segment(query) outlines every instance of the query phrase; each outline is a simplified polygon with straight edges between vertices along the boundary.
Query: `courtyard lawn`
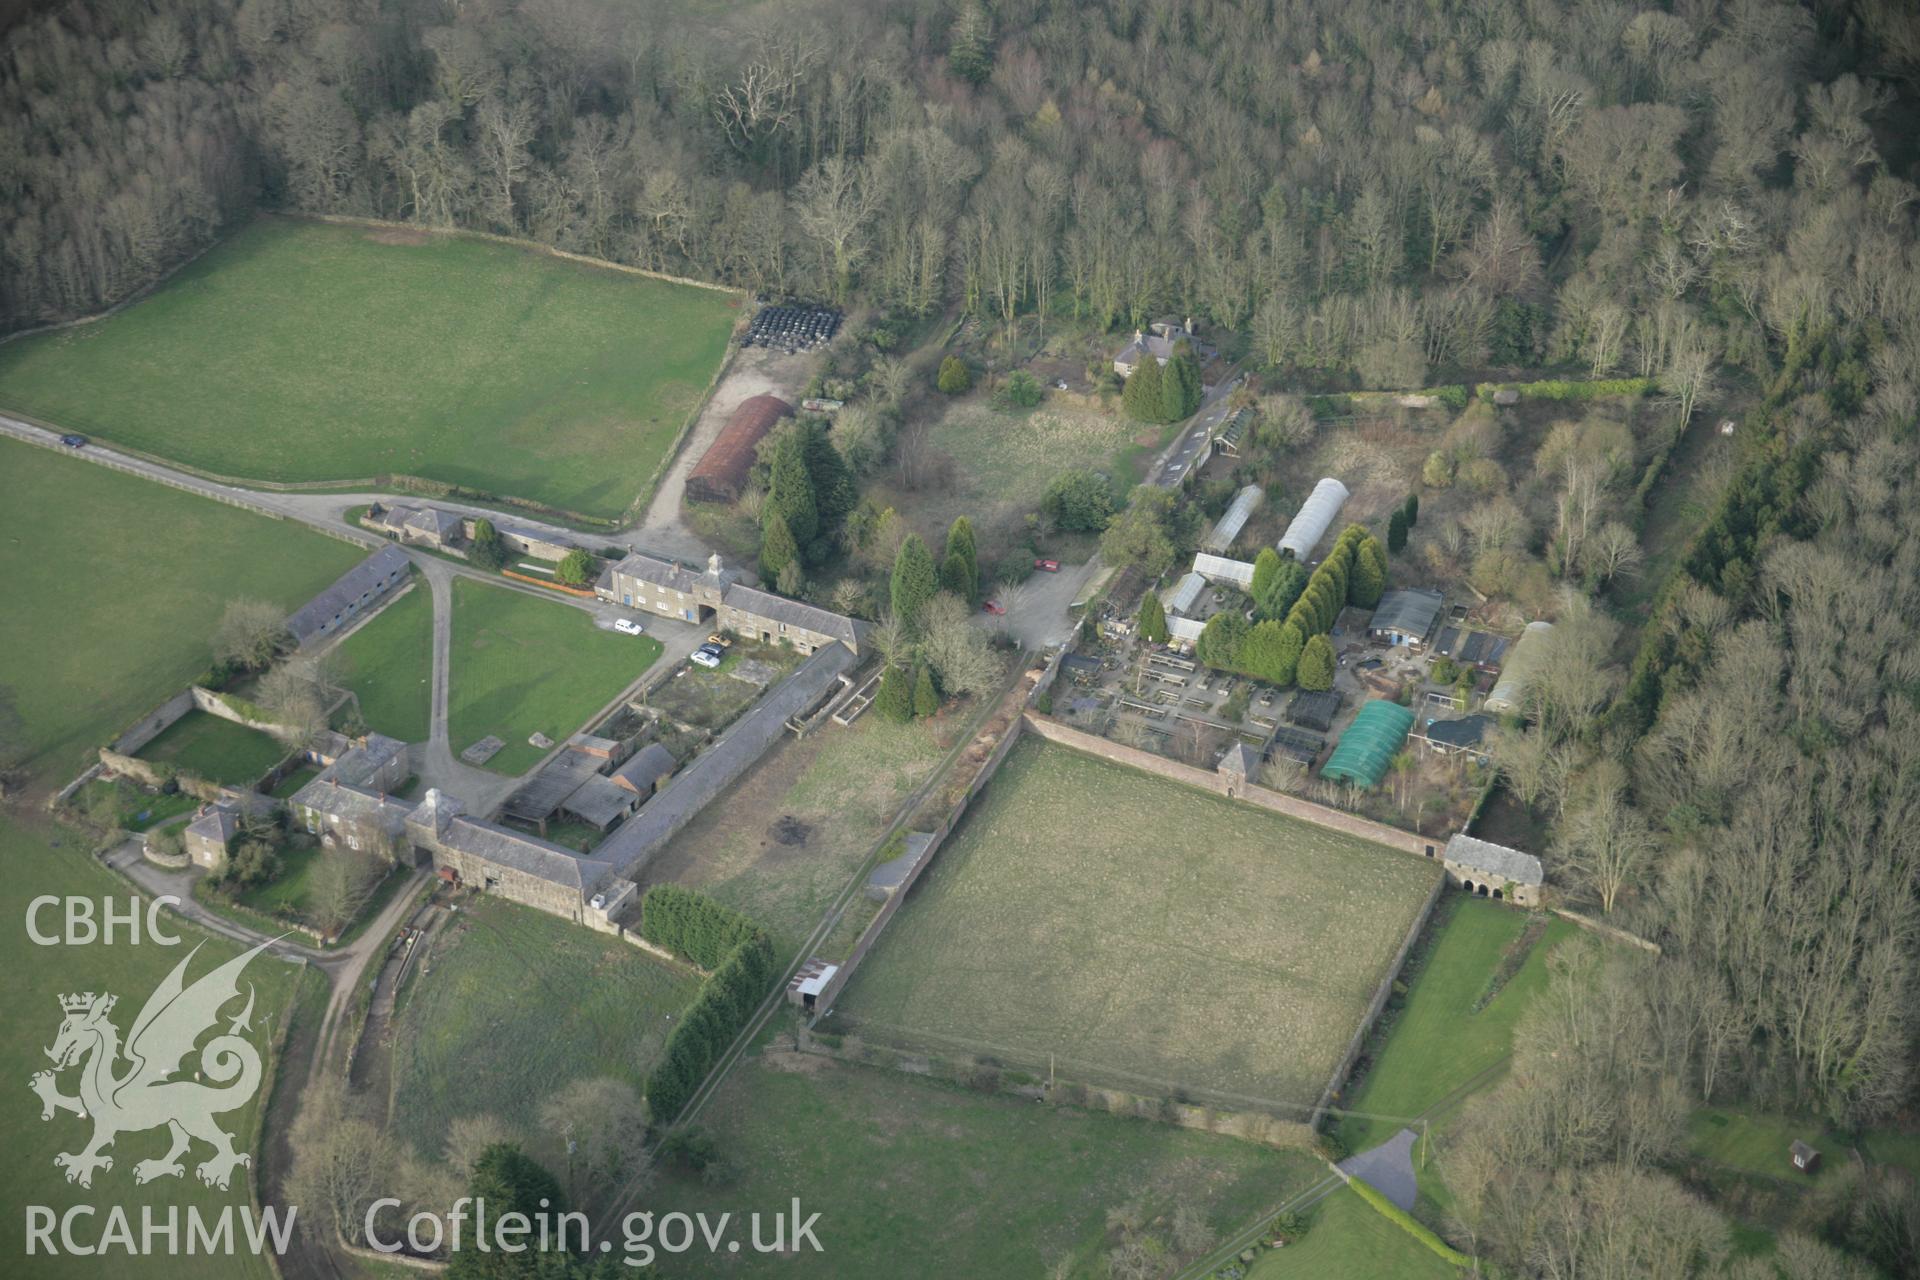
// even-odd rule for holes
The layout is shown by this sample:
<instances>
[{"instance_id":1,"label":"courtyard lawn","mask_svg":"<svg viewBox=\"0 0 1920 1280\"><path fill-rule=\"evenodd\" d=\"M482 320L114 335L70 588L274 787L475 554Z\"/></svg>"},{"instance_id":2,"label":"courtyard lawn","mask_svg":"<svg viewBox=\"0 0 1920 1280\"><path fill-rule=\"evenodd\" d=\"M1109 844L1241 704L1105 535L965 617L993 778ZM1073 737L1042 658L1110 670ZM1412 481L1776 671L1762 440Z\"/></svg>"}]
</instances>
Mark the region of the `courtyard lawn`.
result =
<instances>
[{"instance_id":1,"label":"courtyard lawn","mask_svg":"<svg viewBox=\"0 0 1920 1280\"><path fill-rule=\"evenodd\" d=\"M292 610L302 604L365 556L364 550L289 522L273 520L11 439L0 440L0 579L8 585L8 605L0 611L0 681L15 697L32 756L28 762L36 784L64 782L131 722L203 672L211 660L210 639L228 600L256 597Z\"/></svg>"},{"instance_id":2,"label":"courtyard lawn","mask_svg":"<svg viewBox=\"0 0 1920 1280\"><path fill-rule=\"evenodd\" d=\"M138 1266L57 1252L25 1262L25 1205L42 1205L61 1215L74 1205L100 1206L93 1218L76 1218L78 1235L92 1241L104 1230L106 1206L123 1207L137 1231L143 1206L162 1219L169 1211L195 1208L214 1226L219 1207L248 1205L248 1170L238 1169L224 1193L201 1184L194 1169L212 1150L198 1141L186 1159L184 1176L136 1184L135 1164L165 1154L168 1141L165 1129L125 1130L112 1146L113 1167L95 1173L90 1189L68 1182L53 1157L82 1149L92 1126L67 1112L42 1123L39 1102L26 1088L29 1076L50 1066L42 1050L53 1043L62 1019L59 997L71 992L110 992L119 999L109 1018L126 1035L152 990L198 945L185 976L189 984L243 950L228 939L200 933L174 914L164 915L164 928L181 939L178 946L155 945L143 933L138 946L119 934L112 945L40 946L30 942L25 926L28 902L43 895L91 899L97 912L109 897L122 912L131 895L128 884L91 858L83 841L56 827L0 813L0 858L9 870L0 886L0 913L10 922L0 946L10 979L0 987L0 1024L10 1029L0 1064L14 1096L9 1105L9 1154L0 1173L0 1257L11 1260L4 1273L49 1278L114 1275L211 1280L274 1275L266 1261L249 1253L214 1256L160 1255L141 1259ZM265 1061L287 1015L298 970L266 954L254 958L242 975L242 992L254 990L251 1038ZM239 1109L221 1114L217 1121L242 1151L255 1151L263 1089ZM57 1080L62 1093L73 1095L80 1071L69 1068ZM42 930L59 931L58 911L41 912ZM230 1016L241 1011L238 999L221 1011Z\"/></svg>"},{"instance_id":3,"label":"courtyard lawn","mask_svg":"<svg viewBox=\"0 0 1920 1280\"><path fill-rule=\"evenodd\" d=\"M1315 1102L1439 872L1432 863L1033 738L1018 744L840 998L837 1020L865 1035L1044 1068L1053 1056L1067 1078L1155 1093L1205 1089L1294 1107Z\"/></svg>"},{"instance_id":4,"label":"courtyard lawn","mask_svg":"<svg viewBox=\"0 0 1920 1280\"><path fill-rule=\"evenodd\" d=\"M1449 891L1449 899L1437 906L1424 961L1359 1087L1338 1100L1338 1105L1356 1111L1404 1119L1416 1117L1466 1091L1489 1087L1511 1052L1515 1026L1524 1010L1548 983L1547 953L1576 929L1572 923L1553 917L1530 947L1520 968L1479 1012L1472 1009L1511 949L1521 945L1530 922L1541 919L1519 910ZM1351 1151L1362 1151L1388 1139L1403 1126L1397 1119L1368 1119L1356 1116L1341 1120L1338 1133Z\"/></svg>"},{"instance_id":5,"label":"courtyard lawn","mask_svg":"<svg viewBox=\"0 0 1920 1280\"><path fill-rule=\"evenodd\" d=\"M379 614L348 636L335 650L341 669L341 681L357 695L363 720L370 729L410 743L429 738L432 691L432 595L423 583L418 584L387 605Z\"/></svg>"},{"instance_id":6,"label":"courtyard lawn","mask_svg":"<svg viewBox=\"0 0 1920 1280\"><path fill-rule=\"evenodd\" d=\"M453 611L448 715L451 746L456 754L490 734L507 743L486 767L515 776L538 762L547 752L528 743L529 736L539 731L558 743L579 730L590 716L643 673L662 654L663 646L651 636L635 637L597 628L589 614L572 606L459 577L452 584Z\"/></svg>"},{"instance_id":7,"label":"courtyard lawn","mask_svg":"<svg viewBox=\"0 0 1920 1280\"><path fill-rule=\"evenodd\" d=\"M729 792L729 803L710 805L649 861L645 884L675 881L696 887L748 915L768 931L785 959L792 957L915 788L931 773L943 753L932 729L924 722L898 726L870 713L848 727L831 726L801 739L786 737ZM868 919L857 900L847 915L857 931Z\"/></svg>"},{"instance_id":8,"label":"courtyard lawn","mask_svg":"<svg viewBox=\"0 0 1920 1280\"><path fill-rule=\"evenodd\" d=\"M135 754L141 759L169 766L222 785L245 788L253 784L289 754L289 748L271 736L196 709L168 727Z\"/></svg>"},{"instance_id":9,"label":"courtyard lawn","mask_svg":"<svg viewBox=\"0 0 1920 1280\"><path fill-rule=\"evenodd\" d=\"M1247 1273L1250 1280L1443 1280L1461 1274L1460 1269L1440 1258L1407 1231L1378 1212L1350 1188L1341 1187L1315 1208L1313 1225L1305 1238L1283 1249L1264 1253Z\"/></svg>"},{"instance_id":10,"label":"courtyard lawn","mask_svg":"<svg viewBox=\"0 0 1920 1280\"><path fill-rule=\"evenodd\" d=\"M424 1158L439 1159L450 1123L461 1116L491 1113L521 1133L530 1133L539 1104L576 1079L613 1075L641 1088L674 1022L695 996L701 979L689 968L659 960L626 942L492 896L470 898L437 932L400 998L392 1050L393 1122L396 1133Z\"/></svg>"},{"instance_id":11,"label":"courtyard lawn","mask_svg":"<svg viewBox=\"0 0 1920 1280\"><path fill-rule=\"evenodd\" d=\"M0 351L0 405L219 474L274 481L339 481L405 473L609 518L620 515L645 487L717 369L740 304L734 295L554 259L535 252L470 239L267 218L243 229L135 306L102 321L12 343Z\"/></svg>"},{"instance_id":12,"label":"courtyard lawn","mask_svg":"<svg viewBox=\"0 0 1920 1280\"><path fill-rule=\"evenodd\" d=\"M804 1248L767 1268L793 1280L849 1276L946 1277L1107 1276L1106 1254L1119 1240L1105 1224L1108 1211L1137 1201L1148 1232L1167 1242L1169 1218L1183 1202L1202 1215L1218 1239L1325 1175L1314 1157L1141 1120L1042 1105L1003 1095L982 1095L900 1074L771 1050L741 1062L698 1119L715 1140L731 1174L713 1185L672 1166L644 1199L652 1212L769 1213L798 1197L803 1215L818 1211L819 1254ZM739 1260L695 1249L672 1259L675 1276L743 1275Z\"/></svg>"}]
</instances>

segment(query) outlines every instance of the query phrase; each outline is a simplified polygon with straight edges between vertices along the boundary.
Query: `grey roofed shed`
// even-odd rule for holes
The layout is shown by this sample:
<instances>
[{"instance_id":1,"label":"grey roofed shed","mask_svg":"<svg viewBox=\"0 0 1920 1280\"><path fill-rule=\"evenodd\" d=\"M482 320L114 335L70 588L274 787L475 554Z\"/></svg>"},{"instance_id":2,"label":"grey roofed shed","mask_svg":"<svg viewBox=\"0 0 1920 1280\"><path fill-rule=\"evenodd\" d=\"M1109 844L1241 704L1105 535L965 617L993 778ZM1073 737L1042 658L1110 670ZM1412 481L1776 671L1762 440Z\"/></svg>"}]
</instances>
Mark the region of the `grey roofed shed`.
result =
<instances>
[{"instance_id":1,"label":"grey roofed shed","mask_svg":"<svg viewBox=\"0 0 1920 1280\"><path fill-rule=\"evenodd\" d=\"M1300 560L1307 560L1334 521L1350 495L1346 486L1336 479L1327 476L1318 482L1278 542L1278 549Z\"/></svg>"},{"instance_id":2,"label":"grey roofed shed","mask_svg":"<svg viewBox=\"0 0 1920 1280\"><path fill-rule=\"evenodd\" d=\"M559 809L603 831L633 810L639 799L634 792L618 785L605 776L596 773L590 776L565 799Z\"/></svg>"},{"instance_id":3,"label":"grey roofed shed","mask_svg":"<svg viewBox=\"0 0 1920 1280\"><path fill-rule=\"evenodd\" d=\"M1457 832L1449 840L1444 855L1447 862L1482 872L1490 878L1498 878L1525 886L1540 886L1543 882L1543 867L1536 856Z\"/></svg>"},{"instance_id":4,"label":"grey roofed shed","mask_svg":"<svg viewBox=\"0 0 1920 1280\"><path fill-rule=\"evenodd\" d=\"M1238 492L1230 505L1203 541L1200 550L1216 554L1223 554L1231 547L1264 497L1264 491L1258 484L1248 484Z\"/></svg>"},{"instance_id":5,"label":"grey roofed shed","mask_svg":"<svg viewBox=\"0 0 1920 1280\"><path fill-rule=\"evenodd\" d=\"M678 766L672 752L659 743L650 743L609 775L615 783L642 796L649 796L656 790L661 782L672 774Z\"/></svg>"},{"instance_id":6,"label":"grey roofed shed","mask_svg":"<svg viewBox=\"0 0 1920 1280\"><path fill-rule=\"evenodd\" d=\"M1434 720L1427 724L1420 734L1427 742L1443 749L1477 749L1483 741L1487 730L1492 726L1492 718L1483 714L1477 714L1455 719Z\"/></svg>"},{"instance_id":7,"label":"grey roofed shed","mask_svg":"<svg viewBox=\"0 0 1920 1280\"><path fill-rule=\"evenodd\" d=\"M407 554L390 543L378 549L288 617L287 628L298 643L303 644L315 636L329 633L373 600L406 579L411 562Z\"/></svg>"},{"instance_id":8,"label":"grey roofed shed","mask_svg":"<svg viewBox=\"0 0 1920 1280\"><path fill-rule=\"evenodd\" d=\"M1373 635L1385 634L1404 637L1415 643L1423 643L1432 630L1440 614L1444 600L1443 594L1437 590L1422 588L1405 588L1385 592L1368 624L1368 631Z\"/></svg>"}]
</instances>

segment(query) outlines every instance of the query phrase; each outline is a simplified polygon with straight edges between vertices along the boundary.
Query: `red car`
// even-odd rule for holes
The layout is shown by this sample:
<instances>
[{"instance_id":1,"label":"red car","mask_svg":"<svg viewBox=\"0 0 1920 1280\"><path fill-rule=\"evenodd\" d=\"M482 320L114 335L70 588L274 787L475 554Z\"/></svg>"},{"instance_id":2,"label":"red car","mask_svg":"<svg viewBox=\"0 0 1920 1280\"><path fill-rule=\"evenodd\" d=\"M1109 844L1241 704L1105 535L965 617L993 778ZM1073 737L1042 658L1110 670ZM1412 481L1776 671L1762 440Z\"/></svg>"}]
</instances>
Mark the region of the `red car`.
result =
<instances>
[{"instance_id":1,"label":"red car","mask_svg":"<svg viewBox=\"0 0 1920 1280\"><path fill-rule=\"evenodd\" d=\"M1007 609L1001 604L996 601L989 600L984 603L983 607L984 611L994 615L1004 615Z\"/></svg>"},{"instance_id":2,"label":"red car","mask_svg":"<svg viewBox=\"0 0 1920 1280\"><path fill-rule=\"evenodd\" d=\"M1061 566L1059 560L1048 558L1037 558L1034 563L1035 569L1047 572L1058 572Z\"/></svg>"}]
</instances>

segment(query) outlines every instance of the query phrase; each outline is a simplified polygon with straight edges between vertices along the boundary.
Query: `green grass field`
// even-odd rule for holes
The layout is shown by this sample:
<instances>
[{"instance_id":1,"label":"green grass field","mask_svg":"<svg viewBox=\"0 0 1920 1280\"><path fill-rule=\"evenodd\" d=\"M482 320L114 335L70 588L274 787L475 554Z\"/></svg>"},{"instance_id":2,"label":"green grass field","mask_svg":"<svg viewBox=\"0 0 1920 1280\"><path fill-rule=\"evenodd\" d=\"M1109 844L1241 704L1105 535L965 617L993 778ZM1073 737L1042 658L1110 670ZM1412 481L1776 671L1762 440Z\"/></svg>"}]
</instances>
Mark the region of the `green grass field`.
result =
<instances>
[{"instance_id":1,"label":"green grass field","mask_svg":"<svg viewBox=\"0 0 1920 1280\"><path fill-rule=\"evenodd\" d=\"M1422 1114L1466 1088L1486 1088L1511 1051L1514 1028L1521 1014L1548 982L1547 953L1576 929L1570 922L1554 919L1532 946L1523 965L1482 1010L1471 1009L1511 946L1518 943L1531 918L1528 914L1484 900L1457 895L1437 909L1448 913L1443 922L1436 920L1428 954L1374 1062L1357 1089L1337 1104L1352 1110L1408 1119ZM1341 1120L1338 1134L1352 1151L1361 1151L1389 1138L1403 1126L1397 1120L1353 1117Z\"/></svg>"},{"instance_id":2,"label":"green grass field","mask_svg":"<svg viewBox=\"0 0 1920 1280\"><path fill-rule=\"evenodd\" d=\"M170 766L223 785L247 788L289 755L289 748L271 736L196 709L174 723L136 753L140 759Z\"/></svg>"},{"instance_id":3,"label":"green grass field","mask_svg":"<svg viewBox=\"0 0 1920 1280\"><path fill-rule=\"evenodd\" d=\"M227 600L256 597L290 609L300 606L364 556L363 550L292 523L276 521L13 440L0 440L0 579L7 583L8 606L0 611L0 683L12 692L26 729L35 783L63 782L84 765L94 750L205 670L211 659L210 640Z\"/></svg>"},{"instance_id":4,"label":"green grass field","mask_svg":"<svg viewBox=\"0 0 1920 1280\"><path fill-rule=\"evenodd\" d=\"M457 753L491 733L507 743L487 767L506 774L520 774L547 754L527 741L534 732L542 732L557 742L580 730L585 720L644 672L664 650L652 636L635 637L597 628L589 614L572 606L463 578L454 580L448 717L452 748Z\"/></svg>"},{"instance_id":5,"label":"green grass field","mask_svg":"<svg viewBox=\"0 0 1920 1280\"><path fill-rule=\"evenodd\" d=\"M0 814L0 857L9 872L0 881L0 913L8 921L0 948L10 978L0 986L0 1019L10 1031L0 1064L4 1076L9 1149L0 1184L0 1273L93 1280L105 1275L212 1280L273 1275L265 1261L255 1256L159 1256L130 1262L120 1252L108 1257L25 1257L26 1205L46 1206L58 1214L77 1204L98 1206L95 1217L75 1220L80 1238L98 1238L108 1206L123 1206L138 1232L142 1205L160 1214L194 1205L203 1214L249 1202L245 1170L238 1172L225 1193L204 1186L192 1169L211 1149L196 1143L184 1176L137 1185L133 1169L140 1160L162 1156L168 1146L165 1130L124 1131L112 1146L113 1168L96 1173L90 1190L68 1183L53 1162L56 1153L80 1151L92 1129L66 1111L42 1123L39 1100L26 1088L29 1075L50 1065L42 1050L53 1044L63 1016L58 997L70 992L109 992L120 998L109 1018L125 1035L151 992L196 945L201 946L186 972L189 983L241 951L229 940L202 934L172 915L163 926L182 940L179 946L128 943L123 933L110 945L36 946L25 928L28 902L41 895L83 897L124 910L131 893L126 883L94 861L72 833ZM255 1045L266 1048L278 1032L292 998L296 970L265 954L252 961L241 977L256 993L252 1025ZM218 1117L241 1150L254 1151L264 1088L246 1106ZM61 1092L73 1095L79 1071L71 1068L60 1076ZM41 930L59 930L58 910L41 913Z\"/></svg>"},{"instance_id":6,"label":"green grass field","mask_svg":"<svg viewBox=\"0 0 1920 1280\"><path fill-rule=\"evenodd\" d=\"M673 1022L692 1000L700 982L694 972L656 959L627 943L495 897L475 897L437 933L401 998L392 1053L395 1132L426 1159L439 1158L450 1122L462 1116L487 1113L527 1132L541 1102L573 1079L615 1075L641 1088Z\"/></svg>"},{"instance_id":7,"label":"green grass field","mask_svg":"<svg viewBox=\"0 0 1920 1280\"><path fill-rule=\"evenodd\" d=\"M731 295L558 260L516 248L455 237L263 219L241 231L138 304L101 322L15 342L0 350L0 406L221 474L271 481L335 481L403 473L530 499L597 517L617 517L643 489L710 380L725 350L740 302Z\"/></svg>"},{"instance_id":8,"label":"green grass field","mask_svg":"<svg viewBox=\"0 0 1920 1280\"><path fill-rule=\"evenodd\" d=\"M426 585L418 583L336 646L342 681L357 694L362 716L369 728L407 742L425 741L429 736L432 693L432 599Z\"/></svg>"},{"instance_id":9,"label":"green grass field","mask_svg":"<svg viewBox=\"0 0 1920 1280\"><path fill-rule=\"evenodd\" d=\"M1041 1276L1062 1259L1075 1277L1106 1277L1106 1252L1118 1241L1105 1224L1108 1210L1138 1201L1149 1232L1166 1242L1170 1215L1184 1202L1204 1217L1216 1237L1224 1236L1324 1174L1311 1156L1144 1121L973 1093L882 1070L850 1066L789 1052L767 1052L741 1063L699 1118L735 1175L712 1187L683 1172L670 1171L645 1198L653 1212L771 1212L798 1197L805 1213L821 1212L816 1232L823 1248L743 1267L740 1260L696 1250L671 1259L675 1276L725 1276L772 1271L795 1280L841 1276L990 1277Z\"/></svg>"},{"instance_id":10,"label":"green grass field","mask_svg":"<svg viewBox=\"0 0 1920 1280\"><path fill-rule=\"evenodd\" d=\"M729 792L728 803L710 805L649 862L647 882L676 881L694 886L742 912L767 929L784 955L790 956L813 929L907 798L934 768L943 753L926 722L899 726L868 714L847 728L836 727L781 743ZM788 818L806 829L799 844L774 838L774 824ZM867 918L857 901L847 914L863 928Z\"/></svg>"},{"instance_id":11,"label":"green grass field","mask_svg":"<svg viewBox=\"0 0 1920 1280\"><path fill-rule=\"evenodd\" d=\"M983 1053L1044 1067L1053 1053L1080 1079L1156 1091L1210 1088L1271 1102L1314 1103L1439 871L1418 859L1031 738L1019 743L837 1002L851 1024L888 1039L939 1036L953 1051Z\"/></svg>"},{"instance_id":12,"label":"green grass field","mask_svg":"<svg viewBox=\"0 0 1920 1280\"><path fill-rule=\"evenodd\" d=\"M1370 1206L1353 1189L1341 1188L1315 1208L1313 1225L1305 1238L1285 1248L1264 1253L1247 1273L1250 1280L1441 1280L1461 1274L1460 1270L1430 1251L1406 1231Z\"/></svg>"}]
</instances>

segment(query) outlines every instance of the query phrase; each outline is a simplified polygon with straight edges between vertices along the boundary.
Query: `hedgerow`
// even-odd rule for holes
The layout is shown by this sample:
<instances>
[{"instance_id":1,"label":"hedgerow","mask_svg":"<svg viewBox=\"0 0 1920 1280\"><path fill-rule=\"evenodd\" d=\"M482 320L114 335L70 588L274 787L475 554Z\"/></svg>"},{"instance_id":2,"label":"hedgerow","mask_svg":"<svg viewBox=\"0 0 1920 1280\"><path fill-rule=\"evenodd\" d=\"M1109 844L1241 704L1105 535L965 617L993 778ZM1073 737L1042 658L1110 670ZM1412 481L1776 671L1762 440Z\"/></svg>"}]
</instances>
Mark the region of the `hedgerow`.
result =
<instances>
[{"instance_id":1,"label":"hedgerow","mask_svg":"<svg viewBox=\"0 0 1920 1280\"><path fill-rule=\"evenodd\" d=\"M1455 1250L1428 1228L1389 1200L1377 1189L1358 1176L1349 1178L1349 1185L1366 1201L1383 1215L1401 1227L1439 1257L1455 1266L1464 1266L1473 1261L1470 1257Z\"/></svg>"}]
</instances>

